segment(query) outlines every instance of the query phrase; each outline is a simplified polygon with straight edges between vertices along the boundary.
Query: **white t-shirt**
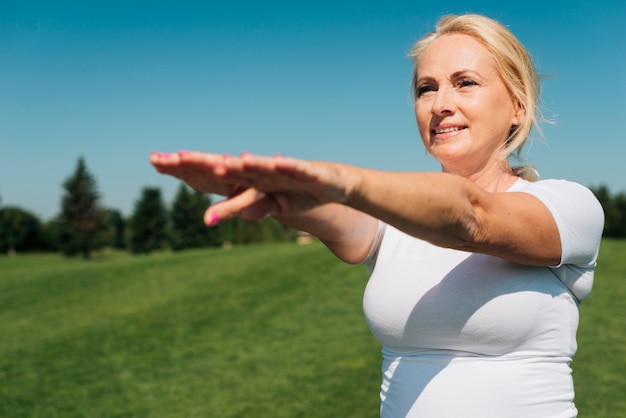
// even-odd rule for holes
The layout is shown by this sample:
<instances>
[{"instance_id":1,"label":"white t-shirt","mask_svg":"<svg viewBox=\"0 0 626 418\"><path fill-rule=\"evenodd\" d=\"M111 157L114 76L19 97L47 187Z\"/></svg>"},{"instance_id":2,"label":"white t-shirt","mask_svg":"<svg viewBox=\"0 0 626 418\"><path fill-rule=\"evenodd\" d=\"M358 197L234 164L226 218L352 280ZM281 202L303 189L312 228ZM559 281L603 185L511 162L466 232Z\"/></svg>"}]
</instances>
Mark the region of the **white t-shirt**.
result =
<instances>
[{"instance_id":1,"label":"white t-shirt","mask_svg":"<svg viewBox=\"0 0 626 418\"><path fill-rule=\"evenodd\" d=\"M578 303L587 297L591 289L604 218L601 206L589 190L575 183L559 180L546 180L532 183L520 179L508 191L534 194L547 206L557 223L562 245L562 258L559 266L547 267L525 266L487 255L442 248L410 236L388 225L381 224L378 237L367 261L372 271L364 296L365 318L372 332L383 344L383 379L381 387L381 417L478 417L482 418L529 417L563 418L576 416L570 363L576 351L576 332L578 324Z\"/></svg>"}]
</instances>

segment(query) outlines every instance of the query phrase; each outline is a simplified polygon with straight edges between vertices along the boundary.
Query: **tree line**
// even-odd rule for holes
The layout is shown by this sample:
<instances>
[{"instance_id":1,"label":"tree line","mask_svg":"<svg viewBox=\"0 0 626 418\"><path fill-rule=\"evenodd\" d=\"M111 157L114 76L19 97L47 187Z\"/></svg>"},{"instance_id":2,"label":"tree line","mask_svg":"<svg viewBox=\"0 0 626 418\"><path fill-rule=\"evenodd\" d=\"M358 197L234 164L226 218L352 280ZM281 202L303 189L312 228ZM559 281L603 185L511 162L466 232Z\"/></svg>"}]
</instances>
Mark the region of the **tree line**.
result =
<instances>
[{"instance_id":1,"label":"tree line","mask_svg":"<svg viewBox=\"0 0 626 418\"><path fill-rule=\"evenodd\" d=\"M23 251L57 251L69 256L90 257L93 251L108 247L140 254L167 249L178 251L185 249L295 239L298 232L270 218L257 223L235 218L208 229L202 222L203 213L211 203L211 196L188 188L182 182L170 207L166 206L159 187L144 187L129 218L125 218L120 211L102 206L95 178L88 170L85 161L80 157L75 170L64 182L60 213L49 221L43 222L30 212L15 206L0 207L0 252L11 254ZM604 237L626 238L626 193L612 194L606 185L590 188L603 206L605 217Z\"/></svg>"},{"instance_id":2,"label":"tree line","mask_svg":"<svg viewBox=\"0 0 626 418\"><path fill-rule=\"evenodd\" d=\"M59 213L49 221L43 222L31 212L16 206L0 206L0 252L10 255L26 251L42 251L61 252L69 257L78 256L89 259L94 251L109 248L129 251L135 254L147 254L154 251L169 249L179 251L192 248L226 246L238 244L296 239L298 231L283 225L271 218L256 223L235 218L208 229L202 222L203 213L212 202L209 195L190 189L182 181L170 207L166 206L160 189L156 187L144 187L129 218L125 218L119 210L103 207L95 178L88 170L84 158L80 157L73 173L64 181Z\"/></svg>"},{"instance_id":3,"label":"tree line","mask_svg":"<svg viewBox=\"0 0 626 418\"><path fill-rule=\"evenodd\" d=\"M626 193L622 192L613 195L605 184L591 189L600 202L604 210L605 218L605 222L603 236L614 238L622 238L626 237Z\"/></svg>"}]
</instances>

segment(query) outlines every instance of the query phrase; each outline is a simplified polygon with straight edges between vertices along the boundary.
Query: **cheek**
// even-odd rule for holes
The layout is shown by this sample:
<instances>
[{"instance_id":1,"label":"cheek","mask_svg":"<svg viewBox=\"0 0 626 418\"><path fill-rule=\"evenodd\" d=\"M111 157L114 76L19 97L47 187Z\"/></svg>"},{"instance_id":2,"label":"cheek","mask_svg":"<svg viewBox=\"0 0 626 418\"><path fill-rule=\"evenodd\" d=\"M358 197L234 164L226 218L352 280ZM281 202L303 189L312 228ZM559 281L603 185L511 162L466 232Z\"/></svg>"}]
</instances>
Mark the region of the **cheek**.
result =
<instances>
[{"instance_id":1,"label":"cheek","mask_svg":"<svg viewBox=\"0 0 626 418\"><path fill-rule=\"evenodd\" d=\"M430 129L429 130L431 120L430 111L426 111L423 105L416 104L414 107L416 120L420 134L423 135L428 134Z\"/></svg>"},{"instance_id":2,"label":"cheek","mask_svg":"<svg viewBox=\"0 0 626 418\"><path fill-rule=\"evenodd\" d=\"M498 93L490 97L490 105L492 109L497 110L500 116L499 118L502 122L502 123L508 127L517 123L518 122L516 116L517 112L516 108L515 103L511 97L506 89L502 88Z\"/></svg>"}]
</instances>

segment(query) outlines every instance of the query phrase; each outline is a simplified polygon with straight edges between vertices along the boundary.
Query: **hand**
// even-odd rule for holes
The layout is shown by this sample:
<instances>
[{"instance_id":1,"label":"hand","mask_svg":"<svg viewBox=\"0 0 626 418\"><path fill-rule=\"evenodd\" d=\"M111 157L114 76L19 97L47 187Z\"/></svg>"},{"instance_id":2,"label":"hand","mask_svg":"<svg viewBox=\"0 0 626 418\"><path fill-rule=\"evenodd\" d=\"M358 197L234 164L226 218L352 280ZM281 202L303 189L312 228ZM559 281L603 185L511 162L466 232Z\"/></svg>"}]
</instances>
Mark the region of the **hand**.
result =
<instances>
[{"instance_id":1,"label":"hand","mask_svg":"<svg viewBox=\"0 0 626 418\"><path fill-rule=\"evenodd\" d=\"M249 153L243 153L239 158L228 157L223 160L222 164L216 167L215 174L225 181L230 181L242 186L255 188L266 193L283 194L290 195L294 200L298 194L301 198L307 197L303 210L310 205L316 206L320 204L334 202L343 204L347 197L347 180L350 171L348 166L332 163L307 161L284 157L277 155L273 157L256 156Z\"/></svg>"},{"instance_id":2,"label":"hand","mask_svg":"<svg viewBox=\"0 0 626 418\"><path fill-rule=\"evenodd\" d=\"M150 161L159 173L170 175L183 181L195 190L203 192L227 196L235 192L236 185L225 182L214 174L214 168L222 162L227 156L216 154L211 154L189 153L185 151L181 151L172 154L157 152L150 153ZM188 154L192 154L196 157L192 159L183 159Z\"/></svg>"},{"instance_id":3,"label":"hand","mask_svg":"<svg viewBox=\"0 0 626 418\"><path fill-rule=\"evenodd\" d=\"M234 216L239 216L251 220L258 220L269 215L273 215L284 218L299 214L323 204L331 202L343 203L347 196L346 178L350 177L346 166L330 163L310 162L277 156L272 158L257 156L245 153L239 157L235 157L212 154L180 152L176 154L165 154L153 153L150 160L159 172L172 175L184 181L196 190L227 195L227 199L210 207L205 214L205 223L211 225Z\"/></svg>"}]
</instances>

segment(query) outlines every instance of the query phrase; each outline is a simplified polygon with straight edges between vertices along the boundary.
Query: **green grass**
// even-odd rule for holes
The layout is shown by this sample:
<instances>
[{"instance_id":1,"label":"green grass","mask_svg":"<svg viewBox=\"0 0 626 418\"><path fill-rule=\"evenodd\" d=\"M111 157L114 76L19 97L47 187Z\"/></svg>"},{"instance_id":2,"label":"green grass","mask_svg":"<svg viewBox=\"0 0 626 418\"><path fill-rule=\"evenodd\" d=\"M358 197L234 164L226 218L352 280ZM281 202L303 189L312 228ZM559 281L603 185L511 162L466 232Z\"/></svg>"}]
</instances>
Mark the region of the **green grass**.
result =
<instances>
[{"instance_id":1,"label":"green grass","mask_svg":"<svg viewBox=\"0 0 626 418\"><path fill-rule=\"evenodd\" d=\"M626 337L626 315L625 311L626 301L626 240L611 240L605 239L602 243L595 278L594 288L589 298L581 304L579 332L577 337L579 349L572 365L576 390L576 400L580 417L617 418L626 417Z\"/></svg>"},{"instance_id":2,"label":"green grass","mask_svg":"<svg viewBox=\"0 0 626 418\"><path fill-rule=\"evenodd\" d=\"M319 416L377 417L380 357L378 344L368 332L361 313L361 296L368 275L364 267L349 267L335 260L322 245L277 244L137 257L117 254L90 262L66 261L56 256L19 256L13 259L0 258L0 417L213 417L269 416L276 417Z\"/></svg>"},{"instance_id":3,"label":"green grass","mask_svg":"<svg viewBox=\"0 0 626 418\"><path fill-rule=\"evenodd\" d=\"M361 299L368 275L364 267L343 265L319 244L306 246L285 243L236 247L230 250L213 249L135 257L122 253L103 254L90 261L66 260L56 255L19 255L14 258L0 257L0 417L378 417L380 374L380 346L369 333L363 319ZM593 295L582 304L578 354L573 364L577 403L581 417L614 418L626 416L626 317L622 309L626 295L626 241L603 241Z\"/></svg>"}]
</instances>

